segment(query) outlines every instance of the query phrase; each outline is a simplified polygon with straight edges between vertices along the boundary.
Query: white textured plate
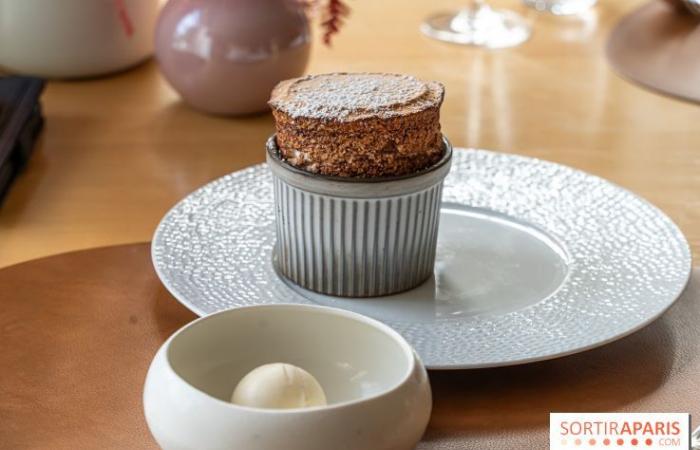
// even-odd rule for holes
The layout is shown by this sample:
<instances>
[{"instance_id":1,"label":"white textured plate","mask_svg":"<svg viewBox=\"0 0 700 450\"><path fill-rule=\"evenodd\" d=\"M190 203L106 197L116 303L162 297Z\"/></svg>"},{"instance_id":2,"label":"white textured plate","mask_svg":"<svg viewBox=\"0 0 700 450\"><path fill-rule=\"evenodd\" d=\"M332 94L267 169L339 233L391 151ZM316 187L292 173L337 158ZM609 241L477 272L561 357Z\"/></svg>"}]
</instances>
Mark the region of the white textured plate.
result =
<instances>
[{"instance_id":1,"label":"white textured plate","mask_svg":"<svg viewBox=\"0 0 700 450\"><path fill-rule=\"evenodd\" d=\"M675 224L658 209L633 194L599 178L559 165L534 159L480 150L456 150L452 170L445 184L435 276L425 284L407 293L372 299L342 299L307 292L281 279L275 271L273 250L275 238L271 180L266 165L259 165L221 178L194 192L174 207L161 222L153 239L152 252L155 269L170 293L200 316L236 306L266 303L317 303L345 308L377 318L398 330L416 349L427 366L434 369L491 367L529 362L566 355L602 345L636 331L662 314L681 293L690 275L691 259L687 242Z\"/></svg>"}]
</instances>

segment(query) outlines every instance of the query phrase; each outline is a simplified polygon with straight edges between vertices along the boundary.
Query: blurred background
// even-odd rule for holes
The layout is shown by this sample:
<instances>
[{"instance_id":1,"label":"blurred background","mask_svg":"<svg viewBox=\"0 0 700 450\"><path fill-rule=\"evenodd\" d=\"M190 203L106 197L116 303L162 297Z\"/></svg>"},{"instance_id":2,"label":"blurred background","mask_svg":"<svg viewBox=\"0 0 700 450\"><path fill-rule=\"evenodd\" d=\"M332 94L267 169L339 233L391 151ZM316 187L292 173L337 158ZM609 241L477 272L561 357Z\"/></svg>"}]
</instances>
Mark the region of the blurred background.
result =
<instances>
[{"instance_id":1,"label":"blurred background","mask_svg":"<svg viewBox=\"0 0 700 450\"><path fill-rule=\"evenodd\" d=\"M0 209L0 266L71 250L149 240L161 216L183 196L210 180L264 160L264 142L274 129L271 115L260 105L259 91L274 80L308 73L364 71L406 73L444 83L447 92L442 111L442 127L454 145L527 155L559 162L605 177L659 204L680 225L697 252L700 241L700 210L698 201L700 158L694 150L700 140L700 111L695 104L648 91L615 74L605 55L611 31L628 15L649 5L637 0L602 0L566 16L543 11L551 4L517 0L489 0L492 8L512 10L527 30L520 43L501 49L441 42L428 36L424 20L442 11L456 12L470 3L451 0L350 0L334 6L342 24L327 46L323 39L329 29L327 1L303 8L281 0L172 0L168 3L146 0L41 1L0 0L0 65L7 74L23 73L47 80L41 100L45 125L37 138L31 158L15 180ZM665 25L650 34L665 39L696 40L695 19L660 0L653 0L653 12L666 18ZM673 59L655 54L649 61L668 66ZM88 17L83 25L75 17ZM156 41L157 57L151 57Z\"/></svg>"}]
</instances>

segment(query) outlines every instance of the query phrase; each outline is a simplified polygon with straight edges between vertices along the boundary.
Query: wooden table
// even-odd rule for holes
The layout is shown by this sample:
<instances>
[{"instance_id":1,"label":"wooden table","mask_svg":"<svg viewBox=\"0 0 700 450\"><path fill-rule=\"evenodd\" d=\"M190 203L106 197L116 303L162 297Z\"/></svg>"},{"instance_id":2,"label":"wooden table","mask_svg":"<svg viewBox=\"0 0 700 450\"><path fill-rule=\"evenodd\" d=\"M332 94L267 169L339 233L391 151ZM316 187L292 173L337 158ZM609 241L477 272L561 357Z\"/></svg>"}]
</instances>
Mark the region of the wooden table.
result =
<instances>
[{"instance_id":1,"label":"wooden table","mask_svg":"<svg viewBox=\"0 0 700 450\"><path fill-rule=\"evenodd\" d=\"M443 128L454 144L529 155L563 163L603 176L646 197L667 212L687 234L695 255L700 255L700 107L645 91L613 75L603 56L605 38L613 23L641 1L605 0L584 18L558 18L527 11L516 1L492 0L496 4L521 10L532 20L535 34L524 46L509 50L487 51L438 43L421 36L416 27L427 13L461 4L455 0L356 1L352 18L332 49L315 46L310 71L381 71L406 72L445 83L448 92L443 111ZM156 225L168 208L189 192L212 179L264 160L263 143L274 127L269 115L240 118L209 117L188 109L165 83L152 62L115 77L85 81L50 83L44 98L47 124L36 154L0 209L0 267L70 250L149 240ZM101 249L41 259L0 270L0 333L0 448L148 448L154 445L146 429L140 407L141 385L151 355L171 332L194 317L170 297L152 272L146 244ZM684 411L700 413L697 391L700 370L698 326L700 287L694 279L679 303L653 325L615 344L571 357L513 368L431 373L436 407L421 449L545 449L549 411Z\"/></svg>"},{"instance_id":2,"label":"wooden table","mask_svg":"<svg viewBox=\"0 0 700 450\"><path fill-rule=\"evenodd\" d=\"M646 197L667 212L687 234L695 255L700 254L700 107L645 91L615 76L604 59L604 41L611 27L623 14L642 3L630 0L604 0L584 18L560 18L534 13L514 0L492 0L496 4L519 10L531 19L535 33L530 41L514 49L490 51L438 43L421 36L417 27L423 17L434 10L455 8L466 0L405 0L392 2L356 0L350 20L331 50L316 44L309 71L381 71L404 72L442 81L448 90L442 116L444 130L454 144L530 155L567 164L609 179ZM0 210L0 266L75 249L149 240L160 217L179 199L207 181L264 160L263 143L274 128L270 115L241 118L209 117L184 106L151 63L117 76L87 81L50 83L44 97L47 124L37 152Z\"/></svg>"},{"instance_id":3,"label":"wooden table","mask_svg":"<svg viewBox=\"0 0 700 450\"><path fill-rule=\"evenodd\" d=\"M149 362L160 345L175 330L195 317L169 295L152 270L148 243L83 251L41 259L0 270L0 292L13 294L3 299L3 312L0 316L0 380L0 447L11 449L137 449L156 448L146 427L141 404L142 388ZM547 448L549 411L608 411L688 412L700 415L700 397L696 388L700 382L700 329L696 324L700 313L700 280L697 271L682 298L660 319L636 334L598 349L555 360L507 368L437 372L430 372L434 403L430 426L417 450L537 450Z\"/></svg>"}]
</instances>

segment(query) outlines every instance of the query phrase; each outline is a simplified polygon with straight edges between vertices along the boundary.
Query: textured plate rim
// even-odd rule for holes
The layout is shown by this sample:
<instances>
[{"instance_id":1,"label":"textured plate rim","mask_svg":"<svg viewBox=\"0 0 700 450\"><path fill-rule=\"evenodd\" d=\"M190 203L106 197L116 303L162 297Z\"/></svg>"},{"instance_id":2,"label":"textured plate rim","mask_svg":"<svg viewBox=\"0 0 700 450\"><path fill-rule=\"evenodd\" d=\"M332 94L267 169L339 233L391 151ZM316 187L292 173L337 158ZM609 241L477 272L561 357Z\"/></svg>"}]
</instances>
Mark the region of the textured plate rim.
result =
<instances>
[{"instance_id":1,"label":"textured plate rim","mask_svg":"<svg viewBox=\"0 0 700 450\"><path fill-rule=\"evenodd\" d=\"M496 362L475 363L425 364L426 368L432 370L464 370L514 366L551 360L576 354L601 347L629 336L646 327L658 319L675 304L685 289L692 273L692 253L686 237L676 223L659 208L641 196L617 184L598 176L573 167L538 158L514 154L498 152L482 149L455 147L454 151L472 151L495 154L507 157L511 159L524 161L537 164L544 164L562 168L583 174L587 177L609 185L617 190L631 196L651 209L659 216L665 219L670 226L682 245L684 260L684 270L683 281L669 298L664 306L657 312L625 330L614 334L607 338L585 345L573 346L569 349L535 356L512 359ZM191 196L219 182L233 174L265 167L266 163L253 165L212 180L189 193L169 209L159 222L153 235L150 252L153 266L158 277L164 286L179 303L200 317L212 314L203 311L192 304L170 282L168 278L161 269L154 244L162 234L164 225L172 213ZM395 328L390 324L384 322L388 327ZM425 363L425 357L419 356ZM233 306L228 309L236 308L241 306Z\"/></svg>"}]
</instances>

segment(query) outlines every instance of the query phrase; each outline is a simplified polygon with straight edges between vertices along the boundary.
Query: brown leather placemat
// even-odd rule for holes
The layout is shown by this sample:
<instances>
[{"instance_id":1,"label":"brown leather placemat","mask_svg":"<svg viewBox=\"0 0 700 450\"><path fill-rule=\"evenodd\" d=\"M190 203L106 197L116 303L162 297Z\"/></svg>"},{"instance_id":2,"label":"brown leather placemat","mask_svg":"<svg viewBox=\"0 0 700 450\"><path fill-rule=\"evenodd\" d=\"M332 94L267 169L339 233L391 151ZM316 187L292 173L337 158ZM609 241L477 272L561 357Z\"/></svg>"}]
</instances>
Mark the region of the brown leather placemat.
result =
<instances>
[{"instance_id":1,"label":"brown leather placemat","mask_svg":"<svg viewBox=\"0 0 700 450\"><path fill-rule=\"evenodd\" d=\"M144 421L141 405L143 381L152 356L168 335L195 317L165 291L151 267L148 243L83 251L36 260L0 270L0 448L64 449L156 448ZM700 331L697 325L700 314L700 284L695 273L684 295L661 319L630 337L598 349L555 360L508 368L430 373L434 394L434 410L430 427L419 449L546 449L549 411L672 411L700 413Z\"/></svg>"},{"instance_id":2,"label":"brown leather placemat","mask_svg":"<svg viewBox=\"0 0 700 450\"><path fill-rule=\"evenodd\" d=\"M611 65L620 75L655 91L675 97L700 103L700 18L687 14L680 14L665 2L654 0L623 18L615 27L609 37L607 45L607 56Z\"/></svg>"}]
</instances>

